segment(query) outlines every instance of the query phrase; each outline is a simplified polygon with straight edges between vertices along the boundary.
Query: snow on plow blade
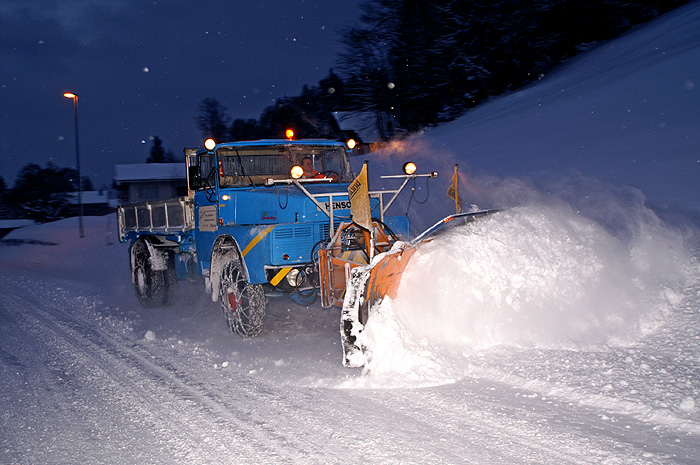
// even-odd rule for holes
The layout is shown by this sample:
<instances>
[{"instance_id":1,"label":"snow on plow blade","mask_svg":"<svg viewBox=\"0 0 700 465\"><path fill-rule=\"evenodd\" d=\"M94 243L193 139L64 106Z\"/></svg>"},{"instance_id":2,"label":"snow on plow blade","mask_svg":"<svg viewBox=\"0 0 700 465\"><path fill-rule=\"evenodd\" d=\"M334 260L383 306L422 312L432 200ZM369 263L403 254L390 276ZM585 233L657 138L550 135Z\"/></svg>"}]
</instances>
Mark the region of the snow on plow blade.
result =
<instances>
[{"instance_id":1,"label":"snow on plow blade","mask_svg":"<svg viewBox=\"0 0 700 465\"><path fill-rule=\"evenodd\" d=\"M343 365L350 367L360 367L368 361L370 354L368 348L362 343L361 333L375 310L386 296L395 299L404 270L412 256L423 243L429 242L434 234L442 230L446 224L456 219L465 219L454 224L466 224L498 210L483 210L475 212L455 214L444 218L410 242L391 241L380 224L374 223L376 239L373 248L364 248L361 254L356 252L370 242L371 234L353 224L341 224L335 238L325 247L320 250L321 300L324 307L342 304L341 325L340 329L343 348ZM352 241L342 240L348 237L358 238L357 244L353 247L349 245Z\"/></svg>"}]
</instances>

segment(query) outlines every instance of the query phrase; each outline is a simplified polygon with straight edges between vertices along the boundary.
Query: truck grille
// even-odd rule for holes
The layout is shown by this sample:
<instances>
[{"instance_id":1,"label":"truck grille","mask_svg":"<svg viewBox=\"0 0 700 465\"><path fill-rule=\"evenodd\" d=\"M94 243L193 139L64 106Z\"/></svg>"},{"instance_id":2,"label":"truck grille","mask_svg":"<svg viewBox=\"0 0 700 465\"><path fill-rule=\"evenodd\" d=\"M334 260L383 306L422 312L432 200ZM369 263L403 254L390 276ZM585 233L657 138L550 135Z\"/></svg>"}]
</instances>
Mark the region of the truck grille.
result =
<instances>
[{"instance_id":1,"label":"truck grille","mask_svg":"<svg viewBox=\"0 0 700 465\"><path fill-rule=\"evenodd\" d=\"M271 248L272 246L272 265L281 265L299 263L307 263L311 261L311 257L312 249L319 241L328 239L329 235L329 222L322 223L307 223L287 224L276 226L272 232ZM289 258L286 260L282 257L286 254Z\"/></svg>"}]
</instances>

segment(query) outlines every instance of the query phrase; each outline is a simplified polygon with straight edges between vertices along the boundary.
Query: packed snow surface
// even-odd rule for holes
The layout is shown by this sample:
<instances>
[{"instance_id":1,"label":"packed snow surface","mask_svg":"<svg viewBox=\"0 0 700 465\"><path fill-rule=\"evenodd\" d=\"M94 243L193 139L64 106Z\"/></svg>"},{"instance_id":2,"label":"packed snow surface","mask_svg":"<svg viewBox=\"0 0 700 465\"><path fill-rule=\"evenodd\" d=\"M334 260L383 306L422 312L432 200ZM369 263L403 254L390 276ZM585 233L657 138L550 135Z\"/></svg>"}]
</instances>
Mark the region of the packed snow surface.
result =
<instances>
[{"instance_id":1,"label":"packed snow surface","mask_svg":"<svg viewBox=\"0 0 700 465\"><path fill-rule=\"evenodd\" d=\"M383 301L361 334L372 355L363 369L342 368L338 310L299 306L286 299L269 301L263 334L247 340L228 333L219 309L199 283L182 282L173 307L142 310L136 301L129 271L128 245L117 243L114 216L85 218L85 238L79 238L76 218L17 230L0 242L0 464L98 463L267 464L367 463L542 464L700 464L700 267L698 263L700 180L700 3L694 2L622 37L590 51L524 90L489 102L457 120L368 156L373 190L380 174L394 174L408 158L418 162L421 171L440 170L440 179L418 180L392 208L409 211L416 234L453 210L454 204L444 195L455 163L460 165L460 190L465 207L498 208L499 212L466 225L457 223L421 246L406 269L397 298Z\"/></svg>"}]
</instances>

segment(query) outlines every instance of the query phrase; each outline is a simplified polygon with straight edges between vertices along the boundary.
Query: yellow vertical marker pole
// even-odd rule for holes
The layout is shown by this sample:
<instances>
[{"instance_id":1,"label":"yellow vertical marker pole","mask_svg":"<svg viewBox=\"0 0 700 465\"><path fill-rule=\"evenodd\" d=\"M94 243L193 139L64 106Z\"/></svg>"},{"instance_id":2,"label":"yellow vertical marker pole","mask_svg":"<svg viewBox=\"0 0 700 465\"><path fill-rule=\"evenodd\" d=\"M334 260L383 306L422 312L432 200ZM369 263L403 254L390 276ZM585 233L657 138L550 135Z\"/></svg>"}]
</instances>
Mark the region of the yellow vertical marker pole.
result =
<instances>
[{"instance_id":1,"label":"yellow vertical marker pole","mask_svg":"<svg viewBox=\"0 0 700 465\"><path fill-rule=\"evenodd\" d=\"M448 197L454 200L455 204L456 213L461 213L461 199L459 193L459 183L458 166L456 163L454 173L452 178L452 182L447 191L446 194Z\"/></svg>"},{"instance_id":2,"label":"yellow vertical marker pole","mask_svg":"<svg viewBox=\"0 0 700 465\"><path fill-rule=\"evenodd\" d=\"M359 175L353 180L348 189L349 197L351 204L351 213L353 222L365 229L370 233L370 244L368 249L368 255L371 261L373 256L374 246L374 232L371 219L371 212L367 176L367 162L365 161Z\"/></svg>"}]
</instances>

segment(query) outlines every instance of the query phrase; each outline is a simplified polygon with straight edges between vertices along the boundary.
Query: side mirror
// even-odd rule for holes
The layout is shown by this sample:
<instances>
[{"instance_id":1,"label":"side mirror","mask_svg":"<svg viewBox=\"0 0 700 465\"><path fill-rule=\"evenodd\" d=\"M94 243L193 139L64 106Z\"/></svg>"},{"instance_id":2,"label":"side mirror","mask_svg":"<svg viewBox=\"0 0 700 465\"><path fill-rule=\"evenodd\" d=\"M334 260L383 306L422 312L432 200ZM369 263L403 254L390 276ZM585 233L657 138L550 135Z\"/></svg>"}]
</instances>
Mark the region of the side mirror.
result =
<instances>
[{"instance_id":1,"label":"side mirror","mask_svg":"<svg viewBox=\"0 0 700 465\"><path fill-rule=\"evenodd\" d=\"M188 166L188 180L189 190L195 190L203 188L203 183L202 179L200 166L197 165L193 166Z\"/></svg>"}]
</instances>

